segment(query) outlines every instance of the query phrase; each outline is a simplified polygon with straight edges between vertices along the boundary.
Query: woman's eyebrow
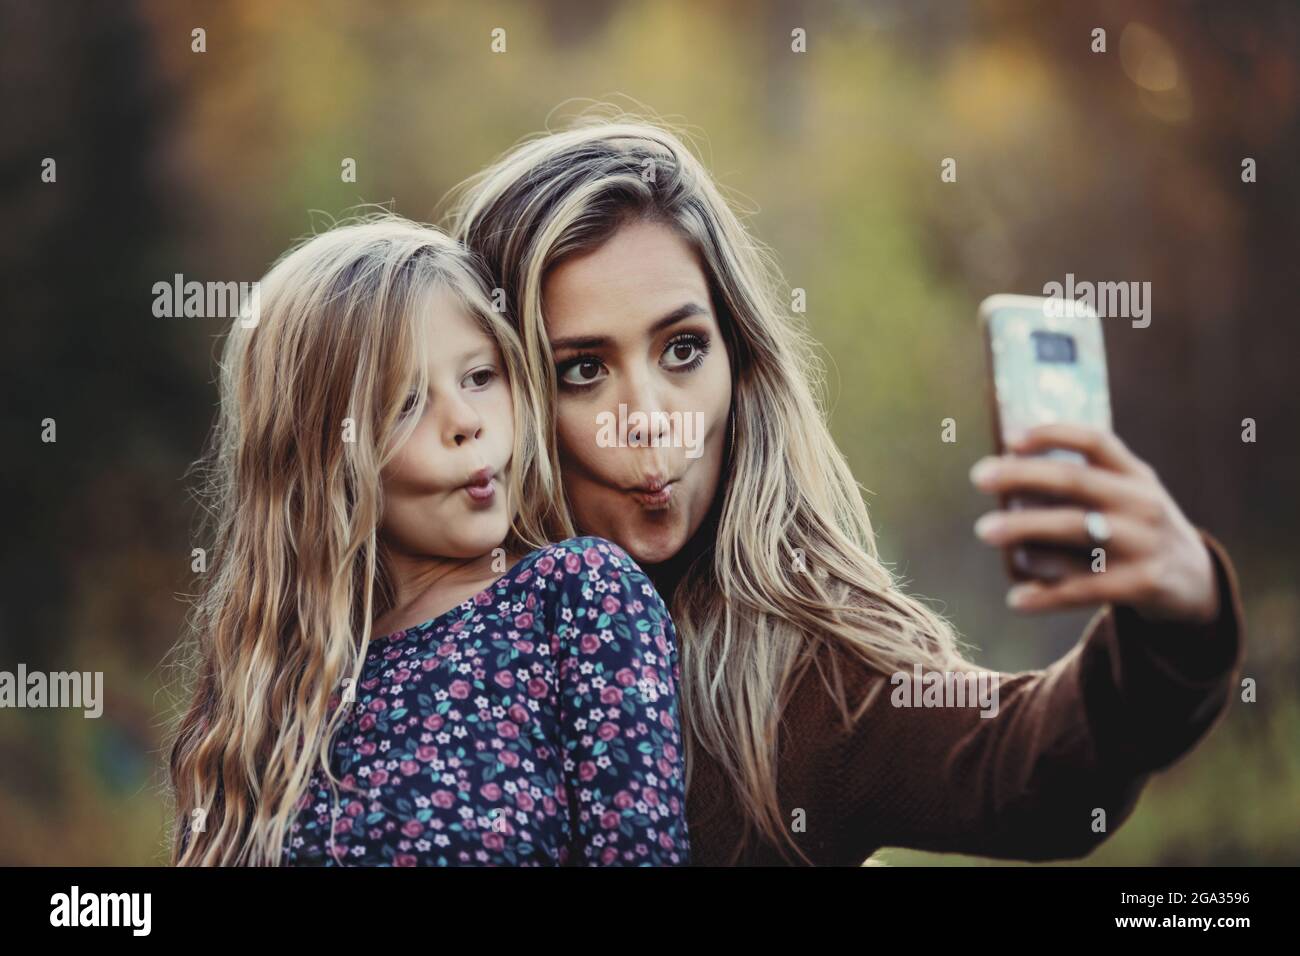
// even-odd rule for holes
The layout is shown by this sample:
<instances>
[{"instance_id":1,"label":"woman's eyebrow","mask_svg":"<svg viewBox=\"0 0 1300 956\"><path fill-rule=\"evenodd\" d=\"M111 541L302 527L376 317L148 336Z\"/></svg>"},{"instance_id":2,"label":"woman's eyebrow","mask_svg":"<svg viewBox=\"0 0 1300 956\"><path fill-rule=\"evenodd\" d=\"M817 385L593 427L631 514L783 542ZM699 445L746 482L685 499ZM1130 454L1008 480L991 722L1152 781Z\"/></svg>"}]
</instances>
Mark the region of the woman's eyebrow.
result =
<instances>
[{"instance_id":1,"label":"woman's eyebrow","mask_svg":"<svg viewBox=\"0 0 1300 956\"><path fill-rule=\"evenodd\" d=\"M709 314L709 309L693 301L682 305L655 321L648 331L648 335L652 337L667 328L690 317ZM610 336L570 336L551 340L550 344L553 351L568 349L595 349L607 346L613 341Z\"/></svg>"}]
</instances>

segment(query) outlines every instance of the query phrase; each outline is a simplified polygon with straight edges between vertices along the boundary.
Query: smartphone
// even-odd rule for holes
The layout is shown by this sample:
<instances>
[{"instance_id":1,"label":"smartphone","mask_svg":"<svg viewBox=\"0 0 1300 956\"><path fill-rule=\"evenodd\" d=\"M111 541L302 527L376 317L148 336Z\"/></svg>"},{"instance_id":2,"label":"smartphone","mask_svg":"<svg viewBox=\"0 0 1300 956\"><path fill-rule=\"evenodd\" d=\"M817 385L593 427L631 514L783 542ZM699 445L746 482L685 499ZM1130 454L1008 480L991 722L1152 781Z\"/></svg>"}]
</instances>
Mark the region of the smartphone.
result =
<instances>
[{"instance_id":1,"label":"smartphone","mask_svg":"<svg viewBox=\"0 0 1300 956\"><path fill-rule=\"evenodd\" d=\"M1001 294L988 297L979 306L979 320L986 349L991 415L998 454L1006 453L1006 436L1042 424L1058 422L1077 423L1108 431L1113 428L1101 321L1091 307L1077 300ZM1030 544L1005 549L1007 571L1014 580L1056 580L1087 561L1089 554L1077 550ZM1057 498L1022 496L1003 496L1002 508L1009 510L1065 504ZM1053 449L1042 454L1083 462L1085 457L1069 449Z\"/></svg>"}]
</instances>

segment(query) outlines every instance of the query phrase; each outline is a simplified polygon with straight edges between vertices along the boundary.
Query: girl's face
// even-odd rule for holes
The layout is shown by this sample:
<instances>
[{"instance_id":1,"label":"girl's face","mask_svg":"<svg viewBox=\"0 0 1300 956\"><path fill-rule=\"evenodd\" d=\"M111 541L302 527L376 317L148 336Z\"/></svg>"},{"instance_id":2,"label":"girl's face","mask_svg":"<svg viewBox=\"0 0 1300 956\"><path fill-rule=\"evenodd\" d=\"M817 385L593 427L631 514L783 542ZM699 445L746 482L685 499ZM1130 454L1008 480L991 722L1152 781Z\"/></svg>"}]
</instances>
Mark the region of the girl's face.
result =
<instances>
[{"instance_id":1,"label":"girl's face","mask_svg":"<svg viewBox=\"0 0 1300 956\"><path fill-rule=\"evenodd\" d=\"M435 323L428 339L429 396L415 428L383 473L384 511L380 529L389 547L399 554L414 557L476 558L501 545L508 532L511 514L504 481L513 451L514 423L510 387L497 346L451 295L441 291L432 301L429 321ZM413 409L416 397L412 394L406 408Z\"/></svg>"},{"instance_id":2,"label":"girl's face","mask_svg":"<svg viewBox=\"0 0 1300 956\"><path fill-rule=\"evenodd\" d=\"M558 379L557 438L565 488L579 529L617 542L641 564L658 564L676 555L703 522L718 487L723 462L732 383L728 357L712 307L706 276L692 247L663 223L639 221L625 225L596 250L565 260L548 274L543 290L546 330L556 362Z\"/></svg>"}]
</instances>

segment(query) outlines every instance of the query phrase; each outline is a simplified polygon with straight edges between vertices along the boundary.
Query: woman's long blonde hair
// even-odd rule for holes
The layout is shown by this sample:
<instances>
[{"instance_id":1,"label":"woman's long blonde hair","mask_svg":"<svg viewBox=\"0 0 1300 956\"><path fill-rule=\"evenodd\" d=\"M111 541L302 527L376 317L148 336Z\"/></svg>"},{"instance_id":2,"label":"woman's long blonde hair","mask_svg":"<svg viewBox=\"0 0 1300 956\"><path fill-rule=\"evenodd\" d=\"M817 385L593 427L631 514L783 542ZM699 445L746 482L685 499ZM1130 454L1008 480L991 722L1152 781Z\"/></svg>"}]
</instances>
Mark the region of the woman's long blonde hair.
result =
<instances>
[{"instance_id":1,"label":"woman's long blonde hair","mask_svg":"<svg viewBox=\"0 0 1300 956\"><path fill-rule=\"evenodd\" d=\"M716 534L671 587L670 605L681 645L688 788L697 747L707 751L720 766L744 818L744 835L732 860L740 858L752 835L799 854L777 800L778 730L792 692L807 668L815 666L847 729L860 717L866 701L850 702L839 664L853 658L886 673L920 664L943 669L962 661L958 639L943 619L904 593L879 558L861 492L832 436L813 386L821 379L811 339L783 309L782 280L770 254L750 236L705 169L678 136L662 125L605 111L581 117L571 128L530 138L456 189L450 212L451 232L482 257L494 282L505 291L508 312L519 328L536 390L544 396L552 471L559 474L554 422L555 373L544 325L543 284L550 270L567 257L596 248L628 220L646 218L663 222L683 235L701 257L733 368L732 439L717 506ZM571 522L561 486L554 508Z\"/></svg>"},{"instance_id":2,"label":"woman's long blonde hair","mask_svg":"<svg viewBox=\"0 0 1300 956\"><path fill-rule=\"evenodd\" d=\"M490 305L473 257L446 234L382 211L363 215L301 243L281 257L260 283L260 309L232 322L220 364L220 409L206 460L205 509L210 522L207 563L181 665L192 675L189 703L170 748L170 777L176 806L171 861L181 865L278 864L287 828L314 769L320 767L335 788L328 757L331 738L346 709L333 707L345 678L359 679L374 620L393 600L378 533L382 508L380 473L415 425L427 391L426 347L435 293L448 293L497 341L512 388L516 435L507 494L518 511L506 549L539 544L547 518L533 507L551 500L549 461L536 452L540 425L516 333ZM400 415L410 394L417 396L416 415Z\"/></svg>"}]
</instances>

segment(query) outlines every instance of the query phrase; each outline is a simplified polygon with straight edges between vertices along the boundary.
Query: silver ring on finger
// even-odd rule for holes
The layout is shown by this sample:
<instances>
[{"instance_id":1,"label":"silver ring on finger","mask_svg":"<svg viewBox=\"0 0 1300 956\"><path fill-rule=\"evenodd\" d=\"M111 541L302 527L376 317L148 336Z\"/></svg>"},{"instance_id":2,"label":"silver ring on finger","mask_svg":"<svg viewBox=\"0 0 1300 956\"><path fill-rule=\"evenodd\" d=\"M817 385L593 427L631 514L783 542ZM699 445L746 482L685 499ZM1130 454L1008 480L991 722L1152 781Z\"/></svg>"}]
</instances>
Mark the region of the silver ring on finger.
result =
<instances>
[{"instance_id":1,"label":"silver ring on finger","mask_svg":"<svg viewBox=\"0 0 1300 956\"><path fill-rule=\"evenodd\" d=\"M1109 542L1112 536L1112 530L1109 522L1103 513L1093 510L1086 512L1084 519L1085 532L1091 546L1103 546Z\"/></svg>"}]
</instances>

